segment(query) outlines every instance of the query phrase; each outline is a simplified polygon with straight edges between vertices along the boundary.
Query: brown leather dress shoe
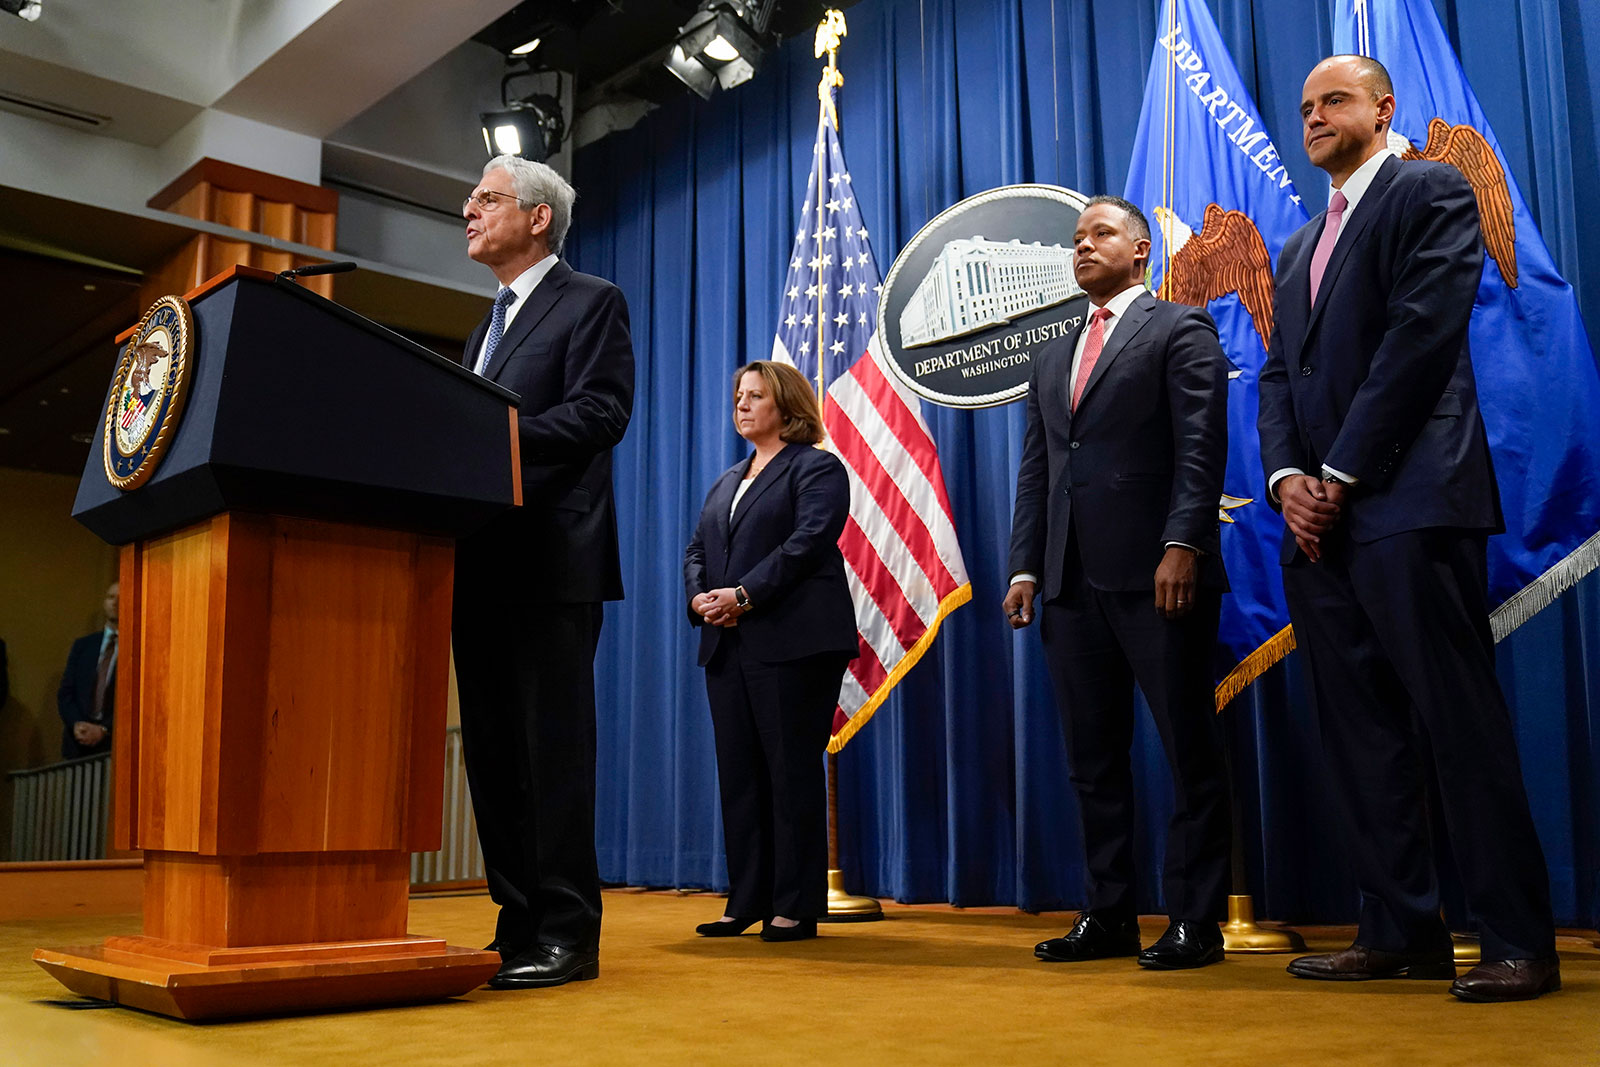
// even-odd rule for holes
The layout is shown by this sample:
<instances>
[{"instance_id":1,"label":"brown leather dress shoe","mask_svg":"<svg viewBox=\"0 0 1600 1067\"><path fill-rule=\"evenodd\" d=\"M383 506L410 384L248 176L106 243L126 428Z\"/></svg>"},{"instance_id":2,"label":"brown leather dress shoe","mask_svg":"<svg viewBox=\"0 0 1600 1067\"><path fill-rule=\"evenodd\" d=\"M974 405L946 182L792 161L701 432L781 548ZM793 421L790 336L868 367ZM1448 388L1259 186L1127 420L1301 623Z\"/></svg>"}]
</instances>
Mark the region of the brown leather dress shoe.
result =
<instances>
[{"instance_id":1,"label":"brown leather dress shoe","mask_svg":"<svg viewBox=\"0 0 1600 1067\"><path fill-rule=\"evenodd\" d=\"M1472 1002L1499 1002L1534 999L1546 993L1560 990L1561 986L1558 957L1541 959L1515 959L1481 963L1456 980L1449 991L1460 999Z\"/></svg>"},{"instance_id":2,"label":"brown leather dress shoe","mask_svg":"<svg viewBox=\"0 0 1600 1067\"><path fill-rule=\"evenodd\" d=\"M1306 956L1295 959L1287 967L1288 973L1301 978L1332 981L1355 981L1396 978L1407 978L1429 980L1450 980L1456 976L1451 945L1447 944L1438 949L1420 953L1388 952L1354 944L1347 948L1333 953Z\"/></svg>"}]
</instances>

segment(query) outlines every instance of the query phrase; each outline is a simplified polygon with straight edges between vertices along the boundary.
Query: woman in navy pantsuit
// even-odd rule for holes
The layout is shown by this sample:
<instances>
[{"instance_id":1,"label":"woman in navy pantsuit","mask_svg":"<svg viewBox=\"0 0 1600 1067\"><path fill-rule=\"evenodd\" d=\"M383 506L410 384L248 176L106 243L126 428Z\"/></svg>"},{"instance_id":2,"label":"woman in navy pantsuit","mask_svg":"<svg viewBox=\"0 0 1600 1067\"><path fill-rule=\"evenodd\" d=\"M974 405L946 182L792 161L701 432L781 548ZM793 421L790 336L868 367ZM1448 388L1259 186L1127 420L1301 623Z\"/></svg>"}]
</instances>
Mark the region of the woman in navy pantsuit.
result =
<instances>
[{"instance_id":1,"label":"woman in navy pantsuit","mask_svg":"<svg viewBox=\"0 0 1600 1067\"><path fill-rule=\"evenodd\" d=\"M739 369L734 378L734 424L755 452L722 474L711 489L684 558L689 621L702 628L700 649L714 728L730 887L725 916L696 928L703 936L734 936L763 919L762 939L787 942L812 937L826 908L827 827L823 757L844 670L857 653L856 621L838 543L848 516L850 494L846 470L836 456L813 446L823 437L821 414L810 383L789 365L759 360Z\"/></svg>"}]
</instances>

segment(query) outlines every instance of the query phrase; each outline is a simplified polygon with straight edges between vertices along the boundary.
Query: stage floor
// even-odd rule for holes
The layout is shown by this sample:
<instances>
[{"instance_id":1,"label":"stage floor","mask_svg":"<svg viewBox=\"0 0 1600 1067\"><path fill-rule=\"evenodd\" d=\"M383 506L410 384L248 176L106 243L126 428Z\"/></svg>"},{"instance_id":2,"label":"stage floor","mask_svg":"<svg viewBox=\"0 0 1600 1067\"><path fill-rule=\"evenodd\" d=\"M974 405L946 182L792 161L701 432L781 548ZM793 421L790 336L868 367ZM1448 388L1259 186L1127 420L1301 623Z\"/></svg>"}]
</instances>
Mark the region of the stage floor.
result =
<instances>
[{"instance_id":1,"label":"stage floor","mask_svg":"<svg viewBox=\"0 0 1600 1067\"><path fill-rule=\"evenodd\" d=\"M76 999L29 959L34 947L96 942L108 935L138 933L138 917L43 920L0 924L0 1064L194 1067L239 1064L451 1064L916 1064L1292 1064L1600 1064L1600 953L1590 935L1561 938L1564 991L1529 1004L1467 1005L1448 996L1445 982L1317 983L1288 978L1283 956L1236 957L1201 971L1155 973L1124 960L1075 965L1040 963L1030 953L1035 941L1062 933L1071 915L1028 916L1011 910L888 905L882 922L828 926L816 941L770 946L751 933L737 939L698 939L691 927L721 914L721 897L619 890L607 892L600 980L546 991L498 992L481 989L460 1000L425 1006L199 1025ZM411 930L477 948L492 934L493 906L485 895L414 899ZM1348 944L1349 929L1302 928L1313 951ZM1165 925L1153 917L1143 922L1147 944Z\"/></svg>"}]
</instances>

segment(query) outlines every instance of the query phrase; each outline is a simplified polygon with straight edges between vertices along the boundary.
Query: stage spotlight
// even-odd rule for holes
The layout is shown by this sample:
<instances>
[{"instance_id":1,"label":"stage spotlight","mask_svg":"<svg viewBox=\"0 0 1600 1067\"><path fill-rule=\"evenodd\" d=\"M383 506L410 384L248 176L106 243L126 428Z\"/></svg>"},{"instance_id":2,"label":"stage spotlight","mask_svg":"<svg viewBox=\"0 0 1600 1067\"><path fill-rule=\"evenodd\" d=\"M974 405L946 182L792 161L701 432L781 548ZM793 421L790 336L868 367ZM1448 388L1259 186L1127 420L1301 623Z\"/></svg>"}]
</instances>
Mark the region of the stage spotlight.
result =
<instances>
[{"instance_id":1,"label":"stage spotlight","mask_svg":"<svg viewBox=\"0 0 1600 1067\"><path fill-rule=\"evenodd\" d=\"M559 100L552 96L540 94L518 101L508 102L504 109L480 113L480 118L486 150L491 156L499 154L517 155L535 161L544 162L559 149L565 138L565 122Z\"/></svg>"},{"instance_id":2,"label":"stage spotlight","mask_svg":"<svg viewBox=\"0 0 1600 1067\"><path fill-rule=\"evenodd\" d=\"M0 10L17 16L27 21L36 21L42 13L42 0L0 0Z\"/></svg>"},{"instance_id":3,"label":"stage spotlight","mask_svg":"<svg viewBox=\"0 0 1600 1067\"><path fill-rule=\"evenodd\" d=\"M665 67L700 96L708 99L717 84L729 90L754 76L764 52L774 43L766 30L774 5L773 0L703 0L700 10L680 28L674 45L665 61Z\"/></svg>"}]
</instances>

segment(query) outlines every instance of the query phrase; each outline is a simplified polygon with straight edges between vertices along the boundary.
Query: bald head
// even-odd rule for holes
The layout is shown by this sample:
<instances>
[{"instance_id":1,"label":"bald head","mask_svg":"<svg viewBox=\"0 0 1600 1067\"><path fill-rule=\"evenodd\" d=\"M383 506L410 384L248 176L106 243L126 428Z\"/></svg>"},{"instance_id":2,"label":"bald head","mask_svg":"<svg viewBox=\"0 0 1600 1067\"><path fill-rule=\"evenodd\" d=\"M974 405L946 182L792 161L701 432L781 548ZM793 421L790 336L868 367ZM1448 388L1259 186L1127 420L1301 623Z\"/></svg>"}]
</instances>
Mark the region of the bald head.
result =
<instances>
[{"instance_id":1,"label":"bald head","mask_svg":"<svg viewBox=\"0 0 1600 1067\"><path fill-rule=\"evenodd\" d=\"M1336 188L1365 161L1384 148L1395 105L1390 76L1381 63L1367 56L1340 55L1323 60L1309 73L1304 86L1301 111L1305 149L1311 162L1328 173Z\"/></svg>"}]
</instances>

